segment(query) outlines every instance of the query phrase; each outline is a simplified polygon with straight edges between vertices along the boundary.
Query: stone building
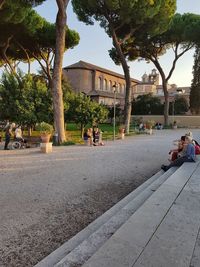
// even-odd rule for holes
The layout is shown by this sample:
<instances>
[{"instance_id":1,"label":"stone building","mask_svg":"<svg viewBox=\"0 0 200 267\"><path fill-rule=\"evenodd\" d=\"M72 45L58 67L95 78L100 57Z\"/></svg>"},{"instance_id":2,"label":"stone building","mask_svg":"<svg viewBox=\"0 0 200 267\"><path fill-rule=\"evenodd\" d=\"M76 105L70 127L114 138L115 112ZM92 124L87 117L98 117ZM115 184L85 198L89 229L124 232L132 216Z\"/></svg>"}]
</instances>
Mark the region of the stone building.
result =
<instances>
[{"instance_id":1,"label":"stone building","mask_svg":"<svg viewBox=\"0 0 200 267\"><path fill-rule=\"evenodd\" d=\"M124 106L125 96L125 76L110 70L82 61L76 63L66 67L63 70L63 75L70 83L75 92L81 92L86 94L99 103L101 103L110 106L114 105L114 97L116 97L115 104L120 104L121 108L125 107ZM153 69L150 74L144 74L141 81L132 78L131 80L132 98L137 98L137 96L146 94L151 93L151 94L160 98L162 103L164 100L164 95L162 87L159 83L159 75L155 68ZM179 96L183 96L189 104L190 87L178 87L174 84L169 84L168 87L169 94L169 98L170 102L174 101L175 97ZM115 88L116 93L113 92Z\"/></svg>"},{"instance_id":2,"label":"stone building","mask_svg":"<svg viewBox=\"0 0 200 267\"><path fill-rule=\"evenodd\" d=\"M106 104L104 105L112 106L114 102L114 94L116 98L116 104L120 104L121 108L124 106L125 96L125 92L126 88L124 75L122 75L117 73L100 67L83 61L80 61L76 63L66 67L63 70L63 75L70 83L75 92L81 92L86 94L99 103ZM131 85L133 95L134 93L134 89L137 84L141 82L135 79L131 79Z\"/></svg>"},{"instance_id":3,"label":"stone building","mask_svg":"<svg viewBox=\"0 0 200 267\"><path fill-rule=\"evenodd\" d=\"M148 75L145 73L142 77L142 81L135 86L134 91L134 97L136 98L137 96L146 94L150 93L154 96L156 96L160 99L163 104L165 100L163 89L161 84L159 84L159 75L156 70L157 69L153 69L151 73ZM169 99L170 103L174 101L176 97L184 97L187 101L189 105L190 87L179 87L175 84L168 84Z\"/></svg>"}]
</instances>

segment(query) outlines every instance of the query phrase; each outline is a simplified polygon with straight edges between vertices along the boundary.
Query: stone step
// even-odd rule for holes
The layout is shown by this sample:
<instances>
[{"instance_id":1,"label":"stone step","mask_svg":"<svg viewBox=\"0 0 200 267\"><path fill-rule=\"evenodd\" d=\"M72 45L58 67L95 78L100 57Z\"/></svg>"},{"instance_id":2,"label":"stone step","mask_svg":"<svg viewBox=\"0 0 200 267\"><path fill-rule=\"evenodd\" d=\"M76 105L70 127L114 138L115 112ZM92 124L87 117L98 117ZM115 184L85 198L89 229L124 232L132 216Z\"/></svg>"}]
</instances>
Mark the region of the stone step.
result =
<instances>
[{"instance_id":1,"label":"stone step","mask_svg":"<svg viewBox=\"0 0 200 267\"><path fill-rule=\"evenodd\" d=\"M157 267L178 266L176 267L190 266L183 263L186 259L189 263L188 254L192 255L190 244L194 246L199 227L199 221L200 217L198 212L199 206L199 198L197 201L193 200L193 205L186 205L186 209L176 207L176 203L180 204L180 200L184 199L186 204L188 200L188 189L193 193L195 189L195 182L189 184L190 177L196 173L199 163L185 163L164 182L124 224L84 263L82 262L74 266L93 267L125 267L136 266L151 267L149 266ZM172 207L177 211L177 220L175 223L172 219ZM195 217L193 223L188 219L183 221L187 213L191 216ZM183 259L181 257L176 265L176 249ZM64 261L62 265L56 265L60 267L73 266ZM189 236L187 230L192 234L189 240ZM168 239L170 234L170 240L167 244L165 243ZM183 227L182 231L179 225L180 223ZM165 232L170 228L171 232ZM186 192L184 196L182 191ZM197 190L199 191L200 183ZM184 228L186 231L184 234ZM187 244L183 243L187 241Z\"/></svg>"},{"instance_id":2,"label":"stone step","mask_svg":"<svg viewBox=\"0 0 200 267\"><path fill-rule=\"evenodd\" d=\"M153 194L162 183L170 176L175 172L177 168L171 168L167 173L160 172L151 178L138 188L130 194L122 201L120 206L118 203L118 208L116 209L116 205L112 208L115 208L115 213L113 212L112 216L107 216L107 220L103 222L102 220L97 229L92 231L90 235L89 235L77 246L61 260L54 266L58 267L65 266L76 266L82 264L86 261L118 230L130 217L146 200L149 196Z\"/></svg>"},{"instance_id":3,"label":"stone step","mask_svg":"<svg viewBox=\"0 0 200 267\"><path fill-rule=\"evenodd\" d=\"M151 184L155 181L161 176L165 173L161 170L155 174L129 194L117 203L107 211L91 223L85 228L78 233L73 237L66 242L61 246L46 257L41 261L34 266L37 267L52 267L62 259L76 247L86 239L93 233L102 225L106 222L113 216L122 208L135 198L142 192Z\"/></svg>"}]
</instances>

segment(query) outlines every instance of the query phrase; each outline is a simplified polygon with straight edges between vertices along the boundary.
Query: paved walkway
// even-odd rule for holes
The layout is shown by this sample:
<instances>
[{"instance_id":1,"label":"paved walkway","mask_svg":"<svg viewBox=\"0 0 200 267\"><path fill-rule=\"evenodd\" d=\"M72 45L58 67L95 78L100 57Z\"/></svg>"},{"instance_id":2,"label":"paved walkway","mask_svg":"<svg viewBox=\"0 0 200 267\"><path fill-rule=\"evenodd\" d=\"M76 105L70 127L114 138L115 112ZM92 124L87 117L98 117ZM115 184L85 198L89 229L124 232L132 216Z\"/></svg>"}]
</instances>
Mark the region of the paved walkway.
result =
<instances>
[{"instance_id":1,"label":"paved walkway","mask_svg":"<svg viewBox=\"0 0 200 267\"><path fill-rule=\"evenodd\" d=\"M10 262L9 267L14 266L26 266L19 262L24 258L31 266L45 255L52 251L46 251L41 253L41 247L49 247L44 244L44 240L54 245L50 249L52 250L59 246L61 241L56 238L63 235L64 227L68 226L63 239L69 237L66 233L68 231L74 234L80 230L80 226L84 227L84 219L87 221L88 214L91 213L91 220L100 215L98 214L99 202L107 208L106 204L111 198L114 203L118 200L117 191L125 185L127 186L127 192L131 190L153 174L159 169L161 164L167 162L167 153L172 145L172 141L178 138L187 131L183 129L175 131L168 130L164 131L158 131L152 136L147 135L130 137L122 141L108 142L105 147L86 147L82 146L60 147L54 148L53 153L46 155L39 153L38 149L33 149L10 151L0 151L0 166L1 170L0 179L0 207L1 211L0 222L0 257L0 266L6 266L5 263L10 256ZM193 130L194 137L199 141L200 130ZM89 205L90 210L85 215L82 211ZM72 221L70 217L72 211L76 222ZM92 205L95 206L92 210Z\"/></svg>"}]
</instances>

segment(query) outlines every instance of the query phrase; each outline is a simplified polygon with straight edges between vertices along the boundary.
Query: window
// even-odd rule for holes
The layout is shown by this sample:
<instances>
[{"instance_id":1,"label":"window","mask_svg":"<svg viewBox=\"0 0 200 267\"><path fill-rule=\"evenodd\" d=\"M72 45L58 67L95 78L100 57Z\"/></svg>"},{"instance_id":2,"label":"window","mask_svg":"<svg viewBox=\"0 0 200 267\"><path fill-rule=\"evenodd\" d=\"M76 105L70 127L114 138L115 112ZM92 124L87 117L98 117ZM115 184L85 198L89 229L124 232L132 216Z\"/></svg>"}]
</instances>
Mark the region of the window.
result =
<instances>
[{"instance_id":1,"label":"window","mask_svg":"<svg viewBox=\"0 0 200 267\"><path fill-rule=\"evenodd\" d=\"M109 84L109 90L112 91L112 81L110 79Z\"/></svg>"},{"instance_id":2,"label":"window","mask_svg":"<svg viewBox=\"0 0 200 267\"><path fill-rule=\"evenodd\" d=\"M108 80L104 79L103 88L103 90L107 90L108 89L107 86L107 81Z\"/></svg>"},{"instance_id":3,"label":"window","mask_svg":"<svg viewBox=\"0 0 200 267\"><path fill-rule=\"evenodd\" d=\"M119 92L121 95L122 91L122 86L119 82Z\"/></svg>"},{"instance_id":4,"label":"window","mask_svg":"<svg viewBox=\"0 0 200 267\"><path fill-rule=\"evenodd\" d=\"M102 90L102 78L100 76L98 79L98 90Z\"/></svg>"},{"instance_id":5,"label":"window","mask_svg":"<svg viewBox=\"0 0 200 267\"><path fill-rule=\"evenodd\" d=\"M125 84L123 84L123 94L125 94Z\"/></svg>"}]
</instances>

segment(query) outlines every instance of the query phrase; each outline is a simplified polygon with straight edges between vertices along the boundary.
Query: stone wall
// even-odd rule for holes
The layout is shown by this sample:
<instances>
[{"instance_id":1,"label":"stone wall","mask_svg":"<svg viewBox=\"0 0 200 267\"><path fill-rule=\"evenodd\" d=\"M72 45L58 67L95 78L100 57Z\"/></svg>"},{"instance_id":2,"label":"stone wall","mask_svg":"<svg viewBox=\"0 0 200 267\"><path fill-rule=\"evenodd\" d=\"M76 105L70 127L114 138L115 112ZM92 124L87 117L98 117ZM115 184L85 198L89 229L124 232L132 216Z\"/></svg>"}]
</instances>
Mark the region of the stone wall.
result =
<instances>
[{"instance_id":1,"label":"stone wall","mask_svg":"<svg viewBox=\"0 0 200 267\"><path fill-rule=\"evenodd\" d=\"M178 127L193 127L200 128L200 116L169 116L169 122L172 123L175 121L177 122ZM149 120L152 120L156 122L164 123L164 116L158 115L135 115L131 117L133 122L134 117L135 118L141 118L141 121L145 122Z\"/></svg>"}]
</instances>

